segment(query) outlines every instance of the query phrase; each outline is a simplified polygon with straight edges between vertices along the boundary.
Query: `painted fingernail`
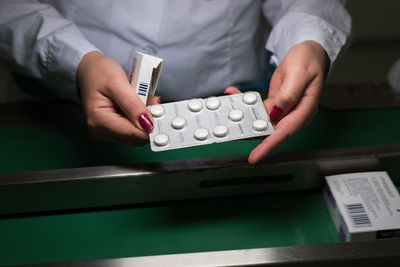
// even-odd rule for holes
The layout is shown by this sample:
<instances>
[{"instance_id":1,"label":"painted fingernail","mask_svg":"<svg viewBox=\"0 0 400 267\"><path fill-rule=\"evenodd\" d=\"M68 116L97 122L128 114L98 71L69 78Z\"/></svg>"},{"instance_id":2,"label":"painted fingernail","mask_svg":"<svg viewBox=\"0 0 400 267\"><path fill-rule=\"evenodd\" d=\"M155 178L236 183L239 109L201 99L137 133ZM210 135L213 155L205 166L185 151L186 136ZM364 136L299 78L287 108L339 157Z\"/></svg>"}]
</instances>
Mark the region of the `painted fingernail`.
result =
<instances>
[{"instance_id":1,"label":"painted fingernail","mask_svg":"<svg viewBox=\"0 0 400 267\"><path fill-rule=\"evenodd\" d=\"M159 104L161 104L162 103L161 98L162 97L158 97L157 102Z\"/></svg>"},{"instance_id":2,"label":"painted fingernail","mask_svg":"<svg viewBox=\"0 0 400 267\"><path fill-rule=\"evenodd\" d=\"M153 123L149 117L146 113L144 113L140 115L138 119L140 125L145 131L150 132L153 128Z\"/></svg>"},{"instance_id":3,"label":"painted fingernail","mask_svg":"<svg viewBox=\"0 0 400 267\"><path fill-rule=\"evenodd\" d=\"M274 106L270 114L270 117L271 121L275 121L279 119L279 118L282 114L283 112L279 107L275 106Z\"/></svg>"}]
</instances>

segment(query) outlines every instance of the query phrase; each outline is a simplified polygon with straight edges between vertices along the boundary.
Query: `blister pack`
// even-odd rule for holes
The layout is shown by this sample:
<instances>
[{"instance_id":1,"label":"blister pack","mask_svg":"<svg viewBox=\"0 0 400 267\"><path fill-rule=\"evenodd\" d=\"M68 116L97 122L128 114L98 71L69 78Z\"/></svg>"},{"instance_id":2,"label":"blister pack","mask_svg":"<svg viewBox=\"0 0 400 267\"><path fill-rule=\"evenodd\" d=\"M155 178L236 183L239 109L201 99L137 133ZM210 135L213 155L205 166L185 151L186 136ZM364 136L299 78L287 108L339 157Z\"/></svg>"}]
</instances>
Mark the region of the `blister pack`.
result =
<instances>
[{"instance_id":1,"label":"blister pack","mask_svg":"<svg viewBox=\"0 0 400 267\"><path fill-rule=\"evenodd\" d=\"M228 141L268 135L272 134L274 131L264 107L262 100L258 92L249 92L245 93L215 97L211 97L204 99L194 99L170 103L153 105L148 107L154 119L154 127L150 135L151 150L156 151L161 151Z\"/></svg>"}]
</instances>

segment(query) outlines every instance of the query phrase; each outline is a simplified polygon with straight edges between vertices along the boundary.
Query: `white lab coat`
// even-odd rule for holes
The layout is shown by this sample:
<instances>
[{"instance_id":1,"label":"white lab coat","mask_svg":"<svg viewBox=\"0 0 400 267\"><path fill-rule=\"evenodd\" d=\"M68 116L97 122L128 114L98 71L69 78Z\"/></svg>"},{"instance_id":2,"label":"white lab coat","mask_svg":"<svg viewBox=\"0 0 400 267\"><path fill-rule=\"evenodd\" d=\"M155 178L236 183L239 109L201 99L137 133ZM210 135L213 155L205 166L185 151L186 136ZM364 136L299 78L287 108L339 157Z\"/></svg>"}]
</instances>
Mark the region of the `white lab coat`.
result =
<instances>
[{"instance_id":1,"label":"white lab coat","mask_svg":"<svg viewBox=\"0 0 400 267\"><path fill-rule=\"evenodd\" d=\"M261 80L265 74L266 63L265 48L272 52L274 61L278 64L292 46L306 40L315 40L324 47L333 63L348 40L351 29L351 19L339 0L154 0L139 0L133 1L109 0L0 0L0 58L2 63L8 65L13 71L37 78L44 84L57 90L58 97L77 99L76 80L76 70L81 59L86 53L97 50L114 59L128 72L129 57L132 50L139 50L153 54L164 59L164 64L157 92L165 100L175 100L219 94L224 91L225 86ZM268 35L263 17L266 17L272 26L272 31Z\"/></svg>"},{"instance_id":2,"label":"white lab coat","mask_svg":"<svg viewBox=\"0 0 400 267\"><path fill-rule=\"evenodd\" d=\"M398 59L392 66L388 74L388 80L389 84L394 91L398 93L400 93L400 59Z\"/></svg>"}]
</instances>

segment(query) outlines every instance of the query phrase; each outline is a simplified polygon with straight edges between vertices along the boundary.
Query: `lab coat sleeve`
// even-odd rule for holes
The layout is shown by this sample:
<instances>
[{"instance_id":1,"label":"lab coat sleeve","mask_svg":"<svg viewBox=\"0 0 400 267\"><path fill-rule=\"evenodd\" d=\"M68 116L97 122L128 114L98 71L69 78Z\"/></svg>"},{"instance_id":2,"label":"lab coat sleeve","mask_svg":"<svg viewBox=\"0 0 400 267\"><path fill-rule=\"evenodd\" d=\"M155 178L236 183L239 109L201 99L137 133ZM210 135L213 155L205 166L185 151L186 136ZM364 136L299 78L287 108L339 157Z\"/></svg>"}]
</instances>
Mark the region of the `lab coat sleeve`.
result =
<instances>
[{"instance_id":1,"label":"lab coat sleeve","mask_svg":"<svg viewBox=\"0 0 400 267\"><path fill-rule=\"evenodd\" d=\"M87 53L99 50L86 39L75 24L65 18L54 8L50 5L40 3L39 1L19 0L0 0L0 60L13 71L25 75L36 78L42 83L48 87L56 89L56 93L58 97L74 100L78 100L78 96L76 82L76 73L78 65L82 57Z\"/></svg>"},{"instance_id":2,"label":"lab coat sleeve","mask_svg":"<svg viewBox=\"0 0 400 267\"><path fill-rule=\"evenodd\" d=\"M290 48L297 44L307 40L312 40L318 42L326 51L330 59L332 65L338 57L341 51L347 45L351 32L351 18L344 6L344 1L334 0L266 0L263 5L263 11L265 16L272 26L272 29L266 44L266 49L274 53L272 58L277 65L281 62Z\"/></svg>"}]
</instances>

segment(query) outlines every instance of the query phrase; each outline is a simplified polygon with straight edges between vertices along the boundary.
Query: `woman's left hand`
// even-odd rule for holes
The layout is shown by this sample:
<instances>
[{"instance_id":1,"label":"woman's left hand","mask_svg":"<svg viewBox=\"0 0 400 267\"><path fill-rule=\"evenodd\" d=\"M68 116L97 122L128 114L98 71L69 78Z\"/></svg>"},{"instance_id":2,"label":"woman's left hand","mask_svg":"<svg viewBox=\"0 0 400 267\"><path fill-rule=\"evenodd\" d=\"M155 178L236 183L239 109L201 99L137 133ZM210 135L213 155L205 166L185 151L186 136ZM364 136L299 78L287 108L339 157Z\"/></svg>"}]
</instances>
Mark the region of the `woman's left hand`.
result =
<instances>
[{"instance_id":1,"label":"woman's left hand","mask_svg":"<svg viewBox=\"0 0 400 267\"><path fill-rule=\"evenodd\" d=\"M269 136L250 153L248 160L249 164L253 166L282 144L305 125L309 123L318 111L318 105L320 94L325 78L327 68L330 64L329 59L323 47L315 41L306 41L292 47L288 52L273 74L270 84L268 98L264 101L264 105L275 128L275 132ZM240 93L238 89L234 87L227 87L225 93L229 94Z\"/></svg>"}]
</instances>

